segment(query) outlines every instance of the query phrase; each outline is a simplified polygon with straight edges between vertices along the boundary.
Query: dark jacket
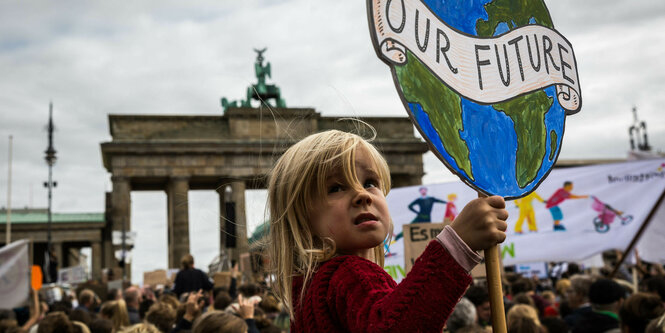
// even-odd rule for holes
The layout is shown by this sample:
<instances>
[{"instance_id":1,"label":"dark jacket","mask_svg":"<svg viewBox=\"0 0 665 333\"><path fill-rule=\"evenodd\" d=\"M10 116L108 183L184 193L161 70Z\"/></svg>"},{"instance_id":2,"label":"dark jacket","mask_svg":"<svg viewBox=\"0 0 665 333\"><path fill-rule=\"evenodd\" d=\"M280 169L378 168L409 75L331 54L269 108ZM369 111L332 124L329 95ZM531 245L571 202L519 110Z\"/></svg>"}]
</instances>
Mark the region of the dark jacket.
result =
<instances>
[{"instance_id":1,"label":"dark jacket","mask_svg":"<svg viewBox=\"0 0 665 333\"><path fill-rule=\"evenodd\" d=\"M176 274L175 285L173 291L179 298L181 294L187 292L195 292L201 289L205 291L206 290L210 290L213 288L213 284L205 273L198 269L194 268L179 271L177 275Z\"/></svg>"},{"instance_id":2,"label":"dark jacket","mask_svg":"<svg viewBox=\"0 0 665 333\"><path fill-rule=\"evenodd\" d=\"M619 321L615 318L605 314L592 311L590 311L585 313L581 316L572 330L572 333L602 333L610 330L619 328Z\"/></svg>"}]
</instances>

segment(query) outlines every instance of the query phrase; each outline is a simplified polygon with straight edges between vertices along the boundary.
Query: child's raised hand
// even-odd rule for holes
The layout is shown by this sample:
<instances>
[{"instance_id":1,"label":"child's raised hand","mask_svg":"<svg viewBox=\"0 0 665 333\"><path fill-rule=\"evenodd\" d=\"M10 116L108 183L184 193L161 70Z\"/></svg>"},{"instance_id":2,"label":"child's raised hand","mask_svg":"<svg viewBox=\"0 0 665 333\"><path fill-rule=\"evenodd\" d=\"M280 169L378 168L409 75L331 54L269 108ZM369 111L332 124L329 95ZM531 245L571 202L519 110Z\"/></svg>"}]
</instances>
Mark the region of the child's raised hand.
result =
<instances>
[{"instance_id":1,"label":"child's raised hand","mask_svg":"<svg viewBox=\"0 0 665 333\"><path fill-rule=\"evenodd\" d=\"M505 202L503 198L499 196L493 196L475 199L468 203L452 223L451 226L462 240L474 251L484 250L504 241L506 237L505 232L507 228L506 220L509 214L505 208Z\"/></svg>"}]
</instances>

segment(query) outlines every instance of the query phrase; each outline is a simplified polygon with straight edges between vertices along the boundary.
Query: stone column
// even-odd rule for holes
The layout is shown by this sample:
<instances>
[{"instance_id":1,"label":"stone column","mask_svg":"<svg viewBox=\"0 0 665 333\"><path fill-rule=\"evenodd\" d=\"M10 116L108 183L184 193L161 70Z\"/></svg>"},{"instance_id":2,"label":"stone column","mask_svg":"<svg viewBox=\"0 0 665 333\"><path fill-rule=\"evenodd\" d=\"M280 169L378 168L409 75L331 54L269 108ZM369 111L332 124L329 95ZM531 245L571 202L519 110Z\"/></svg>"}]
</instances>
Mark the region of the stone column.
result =
<instances>
[{"instance_id":1,"label":"stone column","mask_svg":"<svg viewBox=\"0 0 665 333\"><path fill-rule=\"evenodd\" d=\"M96 241L91 243L91 269L92 279L95 280L101 279L102 275L102 242Z\"/></svg>"},{"instance_id":2,"label":"stone column","mask_svg":"<svg viewBox=\"0 0 665 333\"><path fill-rule=\"evenodd\" d=\"M178 268L182 257L190 252L188 213L188 195L189 187L188 178L182 177L176 177L170 179L167 192L168 204L168 230L169 260L169 268Z\"/></svg>"},{"instance_id":3,"label":"stone column","mask_svg":"<svg viewBox=\"0 0 665 333\"><path fill-rule=\"evenodd\" d=\"M114 176L112 177L113 187L113 191L111 195L111 203L112 207L111 212L111 222L113 231L121 231L124 229L128 233L131 229L130 217L131 203L131 190L130 179L126 177ZM110 254L112 263L111 267L119 267L119 262L115 256L115 250L121 250L121 245L114 245ZM125 274L127 279L131 280L131 265L125 265Z\"/></svg>"},{"instance_id":4,"label":"stone column","mask_svg":"<svg viewBox=\"0 0 665 333\"><path fill-rule=\"evenodd\" d=\"M226 215L227 217L226 210L226 197L225 199L227 185L221 185L216 188L216 192L218 193L219 199L219 226L218 224L219 232L219 236L220 254L222 250L226 250Z\"/></svg>"},{"instance_id":5,"label":"stone column","mask_svg":"<svg viewBox=\"0 0 665 333\"><path fill-rule=\"evenodd\" d=\"M247 228L245 206L245 191L246 187L244 181L235 181L231 183L232 195L232 200L235 204L236 235L236 251L234 251L232 259L238 262L239 258L239 254L248 252L248 245Z\"/></svg>"}]
</instances>

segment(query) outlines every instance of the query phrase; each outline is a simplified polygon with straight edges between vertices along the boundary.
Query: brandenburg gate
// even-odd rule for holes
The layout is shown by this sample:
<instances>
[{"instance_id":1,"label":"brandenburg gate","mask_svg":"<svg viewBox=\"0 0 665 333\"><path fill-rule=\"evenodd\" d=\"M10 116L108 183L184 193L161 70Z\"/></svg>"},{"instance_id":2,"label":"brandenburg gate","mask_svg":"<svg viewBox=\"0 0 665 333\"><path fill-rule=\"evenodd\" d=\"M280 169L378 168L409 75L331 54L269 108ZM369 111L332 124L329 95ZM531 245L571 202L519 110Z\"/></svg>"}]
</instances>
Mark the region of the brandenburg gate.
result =
<instances>
[{"instance_id":1,"label":"brandenburg gate","mask_svg":"<svg viewBox=\"0 0 665 333\"><path fill-rule=\"evenodd\" d=\"M109 124L112 140L101 144L104 167L111 173L112 189L107 209L113 231L130 230L130 191L165 191L167 195L168 261L169 268L177 268L181 257L190 252L190 239L188 215L188 190L216 190L219 196L220 214L219 218L220 248L237 261L240 254L248 251L245 209L245 189L265 189L267 174L278 157L289 147L300 139L310 134L330 129L370 133L360 122L324 116L310 108L287 108L279 95L279 89L259 80L259 84L249 87L247 101L230 103L223 98L224 110L223 115L109 115ZM374 127L377 133L374 143L386 158L390 167L394 187L420 184L423 173L422 155L427 151L427 145L420 139L415 137L411 121L404 117L364 117L358 118ZM111 243L108 231L103 244L104 267L115 267L119 264L112 254L120 247ZM270 70L269 65L263 67L261 53L257 59L257 77L260 68ZM261 106L257 108L250 105L250 98L261 99ZM275 98L275 107L267 102L267 98ZM228 228L227 218L236 228Z\"/></svg>"}]
</instances>

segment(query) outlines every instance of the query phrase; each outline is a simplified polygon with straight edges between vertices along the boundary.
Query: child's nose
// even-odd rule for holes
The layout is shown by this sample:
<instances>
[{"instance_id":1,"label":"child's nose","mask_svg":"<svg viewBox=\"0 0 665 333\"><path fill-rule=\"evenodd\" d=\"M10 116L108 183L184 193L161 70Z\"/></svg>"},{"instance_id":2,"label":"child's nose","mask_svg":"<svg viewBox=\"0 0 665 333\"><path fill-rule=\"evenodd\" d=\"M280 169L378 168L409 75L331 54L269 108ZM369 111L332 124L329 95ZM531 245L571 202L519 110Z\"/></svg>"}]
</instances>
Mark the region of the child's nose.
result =
<instances>
[{"instance_id":1,"label":"child's nose","mask_svg":"<svg viewBox=\"0 0 665 333\"><path fill-rule=\"evenodd\" d=\"M354 198L354 204L359 206L363 205L367 205L371 204L372 200L370 195L369 194L366 190L363 190L358 192Z\"/></svg>"}]
</instances>

